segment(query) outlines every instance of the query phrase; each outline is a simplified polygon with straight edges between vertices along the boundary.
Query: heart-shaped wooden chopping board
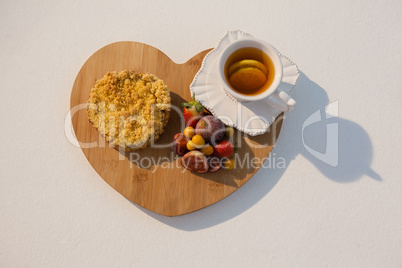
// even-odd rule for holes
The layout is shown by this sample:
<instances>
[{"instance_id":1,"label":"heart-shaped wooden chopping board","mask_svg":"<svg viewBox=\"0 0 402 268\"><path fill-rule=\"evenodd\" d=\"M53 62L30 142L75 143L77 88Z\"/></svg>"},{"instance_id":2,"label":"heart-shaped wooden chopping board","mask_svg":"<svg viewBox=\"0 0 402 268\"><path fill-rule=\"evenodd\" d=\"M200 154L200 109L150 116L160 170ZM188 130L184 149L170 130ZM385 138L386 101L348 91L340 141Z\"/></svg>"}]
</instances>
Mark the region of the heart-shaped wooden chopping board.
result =
<instances>
[{"instance_id":1,"label":"heart-shaped wooden chopping board","mask_svg":"<svg viewBox=\"0 0 402 268\"><path fill-rule=\"evenodd\" d=\"M148 148L124 154L110 147L92 126L86 112L86 105L92 85L110 71L133 70L142 73L148 72L154 74L166 83L171 92L172 105L181 110L181 103L191 100L189 87L195 75L201 66L203 59L209 50L201 52L183 64L176 64L162 52L151 46L136 42L118 42L103 47L91 56L85 63L78 74L73 86L70 100L72 123L77 139L88 161L102 178L113 188L128 199L145 208L157 213L168 216L175 216L192 212L212 204L224 198L234 192L250 179L262 165L272 149L279 135L283 119L282 114L278 117L265 134L255 137L248 136L236 130L235 138L238 148L236 155L236 167L232 170L221 170L215 173L197 174L184 169L180 164L178 157L174 155L170 147L160 148ZM168 124L157 143L161 145L170 143L175 133L181 132L184 128L178 112L172 111Z\"/></svg>"}]
</instances>

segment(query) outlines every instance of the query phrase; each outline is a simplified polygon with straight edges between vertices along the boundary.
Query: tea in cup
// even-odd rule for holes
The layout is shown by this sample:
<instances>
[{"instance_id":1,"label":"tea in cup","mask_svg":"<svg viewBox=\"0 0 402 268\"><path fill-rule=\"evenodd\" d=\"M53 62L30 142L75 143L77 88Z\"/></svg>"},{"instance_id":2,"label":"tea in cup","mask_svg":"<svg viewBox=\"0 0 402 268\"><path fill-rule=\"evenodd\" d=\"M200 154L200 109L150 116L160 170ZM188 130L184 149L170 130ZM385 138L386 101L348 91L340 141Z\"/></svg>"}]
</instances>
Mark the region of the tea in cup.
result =
<instances>
[{"instance_id":1,"label":"tea in cup","mask_svg":"<svg viewBox=\"0 0 402 268\"><path fill-rule=\"evenodd\" d=\"M241 102L248 102L262 100L264 99L273 107L281 111L289 111L294 107L295 101L285 92L279 89L283 74L282 63L280 57L271 45L263 41L254 39L242 39L234 41L224 48L218 60L218 69L220 81L225 91L236 99Z\"/></svg>"}]
</instances>

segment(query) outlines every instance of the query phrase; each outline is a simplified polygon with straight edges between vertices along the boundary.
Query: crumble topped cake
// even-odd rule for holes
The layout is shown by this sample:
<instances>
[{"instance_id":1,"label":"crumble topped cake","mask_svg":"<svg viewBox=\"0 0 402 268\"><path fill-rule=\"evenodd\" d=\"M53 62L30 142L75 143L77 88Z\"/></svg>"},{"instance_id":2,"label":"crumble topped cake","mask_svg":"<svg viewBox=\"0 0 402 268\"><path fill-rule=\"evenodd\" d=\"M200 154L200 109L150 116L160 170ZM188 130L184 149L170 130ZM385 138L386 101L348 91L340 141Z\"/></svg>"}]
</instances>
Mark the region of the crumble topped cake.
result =
<instances>
[{"instance_id":1,"label":"crumble topped cake","mask_svg":"<svg viewBox=\"0 0 402 268\"><path fill-rule=\"evenodd\" d=\"M164 82L152 74L139 74L132 71L123 71L119 72L108 72L102 79L98 80L92 88L88 102L88 107L87 111L90 121L93 125L107 141L117 149L128 151L146 147L151 144L152 140L156 141L163 132L170 115L170 104L171 100L169 90Z\"/></svg>"}]
</instances>

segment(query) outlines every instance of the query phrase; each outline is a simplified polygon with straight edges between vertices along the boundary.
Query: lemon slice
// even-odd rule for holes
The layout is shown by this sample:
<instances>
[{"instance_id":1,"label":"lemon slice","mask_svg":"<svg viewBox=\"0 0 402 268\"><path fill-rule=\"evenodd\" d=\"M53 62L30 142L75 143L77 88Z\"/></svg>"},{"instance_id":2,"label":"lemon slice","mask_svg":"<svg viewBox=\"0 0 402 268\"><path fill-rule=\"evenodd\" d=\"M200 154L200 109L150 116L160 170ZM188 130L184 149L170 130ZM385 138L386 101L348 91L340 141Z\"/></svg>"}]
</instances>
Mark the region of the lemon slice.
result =
<instances>
[{"instance_id":1,"label":"lemon slice","mask_svg":"<svg viewBox=\"0 0 402 268\"><path fill-rule=\"evenodd\" d=\"M233 87L237 89L238 90L244 90L249 91L257 89L261 87L265 83L267 79L265 74L260 69L253 67L248 67L244 68L240 68L229 77L229 81Z\"/></svg>"},{"instance_id":2,"label":"lemon slice","mask_svg":"<svg viewBox=\"0 0 402 268\"><path fill-rule=\"evenodd\" d=\"M248 59L244 59L246 60L242 60L235 63L230 66L228 72L228 77L229 77L234 73L240 69L243 68L256 68L263 72L265 76L268 74L268 71L264 64L256 60Z\"/></svg>"}]
</instances>

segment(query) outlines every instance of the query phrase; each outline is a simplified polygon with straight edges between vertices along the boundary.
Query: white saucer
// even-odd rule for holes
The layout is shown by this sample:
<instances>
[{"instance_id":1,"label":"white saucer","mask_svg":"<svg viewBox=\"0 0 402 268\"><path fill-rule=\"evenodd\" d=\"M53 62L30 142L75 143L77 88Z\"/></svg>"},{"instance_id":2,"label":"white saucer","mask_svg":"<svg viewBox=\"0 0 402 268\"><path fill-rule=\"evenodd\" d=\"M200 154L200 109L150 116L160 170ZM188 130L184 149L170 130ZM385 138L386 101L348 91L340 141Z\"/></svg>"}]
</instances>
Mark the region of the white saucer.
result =
<instances>
[{"instance_id":1,"label":"white saucer","mask_svg":"<svg viewBox=\"0 0 402 268\"><path fill-rule=\"evenodd\" d=\"M201 67L190 86L190 92L195 94L195 98L215 116L219 117L224 123L248 134L254 136L264 134L275 119L281 112L272 107L264 100L253 102L239 102L225 92L220 83L218 77L218 66L217 61L222 49L235 40L253 38L250 34L239 31L229 31L221 38L216 47L205 56ZM276 50L281 57L283 68L283 77L279 87L287 93L291 95L299 76L298 68L293 62L281 54Z\"/></svg>"}]
</instances>

